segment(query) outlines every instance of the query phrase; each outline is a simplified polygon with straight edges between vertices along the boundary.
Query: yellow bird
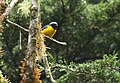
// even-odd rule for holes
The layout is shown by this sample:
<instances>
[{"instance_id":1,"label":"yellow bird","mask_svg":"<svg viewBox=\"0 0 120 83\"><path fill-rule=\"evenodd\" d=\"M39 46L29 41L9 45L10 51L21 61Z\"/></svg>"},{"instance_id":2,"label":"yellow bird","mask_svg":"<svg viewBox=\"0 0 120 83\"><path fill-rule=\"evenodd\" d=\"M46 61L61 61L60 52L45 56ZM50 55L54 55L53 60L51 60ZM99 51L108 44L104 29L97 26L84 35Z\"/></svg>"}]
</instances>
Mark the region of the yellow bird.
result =
<instances>
[{"instance_id":1,"label":"yellow bird","mask_svg":"<svg viewBox=\"0 0 120 83\"><path fill-rule=\"evenodd\" d=\"M46 25L42 28L42 33L47 36L52 37L54 36L58 28L58 23L56 22L51 22L50 24Z\"/></svg>"}]
</instances>

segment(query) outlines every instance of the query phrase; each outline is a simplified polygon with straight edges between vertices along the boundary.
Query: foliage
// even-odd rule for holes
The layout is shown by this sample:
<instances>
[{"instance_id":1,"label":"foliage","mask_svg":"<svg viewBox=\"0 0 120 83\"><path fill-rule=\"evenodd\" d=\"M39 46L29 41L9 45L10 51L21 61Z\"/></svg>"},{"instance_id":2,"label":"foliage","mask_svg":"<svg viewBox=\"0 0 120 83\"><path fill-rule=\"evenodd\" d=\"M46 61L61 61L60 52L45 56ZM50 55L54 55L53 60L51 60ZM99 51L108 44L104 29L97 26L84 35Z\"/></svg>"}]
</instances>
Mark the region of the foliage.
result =
<instances>
[{"instance_id":1,"label":"foliage","mask_svg":"<svg viewBox=\"0 0 120 83\"><path fill-rule=\"evenodd\" d=\"M70 63L70 65L65 65L67 66L63 68L63 67L62 66L64 65L59 65L60 67L53 70L53 74L56 76L54 77L58 76L60 77L55 78L57 79L57 83L75 83L73 82L78 83L119 83L120 81L120 71L119 73L120 67L120 60L118 60L118 56L117 58L116 54L112 54L114 55L104 55L103 59L99 60L91 61L92 62L87 62L82 64ZM63 75L59 76L60 74L61 72L62 74ZM62 68L60 68L61 66Z\"/></svg>"},{"instance_id":2,"label":"foliage","mask_svg":"<svg viewBox=\"0 0 120 83\"><path fill-rule=\"evenodd\" d=\"M69 70L65 69L61 69L57 68L53 69L53 74L55 79L60 83L63 81L64 83L76 81L79 83L80 80L83 83L88 82L92 83L101 82L105 83L110 82L119 82L120 80L119 74L120 74L116 69L119 69L120 65L118 64L120 61L119 62L120 54L120 20L120 0L56 0L40 0L41 6L40 12L41 16L42 24L44 25L49 23L52 21L57 21L59 25L59 28L56 35L55 34L54 38L60 41L64 41L67 42L67 46L62 46L51 41L47 39L46 40L45 42L47 46L51 48L52 49L47 51L50 53L52 59L49 60L51 66L55 66L57 62L60 66L65 66L67 65L69 69L74 69L74 71ZM27 41L28 33L22 30L22 50L19 49L19 33L20 29L17 27L5 21L4 24L4 31L2 37L0 37L0 45L4 51L3 50L1 61L1 69L4 75L11 80L12 83L19 83L20 79L21 79L19 75L19 67L21 64L20 60L21 61L24 57L27 44ZM29 9L31 0L19 0L19 2L14 8L10 14L7 18L8 19L22 26L27 29L28 29L29 23ZM118 59L117 57L113 55L108 55L110 56L105 55L103 59L100 58L102 58L104 54L111 54L114 52L118 53ZM8 3L12 1L10 0L6 0L8 1ZM97 59L102 59L100 60L95 60ZM92 62L87 62L90 61Z\"/></svg>"},{"instance_id":3,"label":"foliage","mask_svg":"<svg viewBox=\"0 0 120 83\"><path fill-rule=\"evenodd\" d=\"M55 37L56 39L67 42L67 46L64 46L53 44L51 46L51 42L47 44L53 49L50 52L52 51L52 56L53 54L56 58L56 62L59 62L60 59L65 59L69 61L73 61L77 62L81 61L85 61L88 59L93 59L102 58L103 54L110 53L111 53L114 51L115 51L119 54L120 49L119 47L119 43L118 43L120 38L119 33L120 27L119 29L120 15L120 9L119 11L120 1L118 0L113 0L103 1L101 0L99 3L95 4L88 3L87 1L83 0L74 0L72 3L72 0L71 1L65 2L63 0L63 3L59 1L58 2L48 3L51 4L55 4L59 2L60 7L58 6L57 5L55 9L52 13L54 13L51 15L51 12L47 11L44 12L48 12L49 17L50 21L54 19L59 23L60 27L56 36ZM47 17L46 14L41 14L41 15L44 19L44 16ZM74 5L72 9L70 4ZM54 5L48 5L50 8ZM73 2L77 1L76 2L76 3Z\"/></svg>"},{"instance_id":4,"label":"foliage","mask_svg":"<svg viewBox=\"0 0 120 83\"><path fill-rule=\"evenodd\" d=\"M2 75L2 71L0 69L0 83L9 83L7 82L11 83L10 82L7 78Z\"/></svg>"},{"instance_id":5,"label":"foliage","mask_svg":"<svg viewBox=\"0 0 120 83\"><path fill-rule=\"evenodd\" d=\"M19 9L18 7L18 13L21 13L21 15L25 15L25 17L28 17L30 12L29 10L31 5L32 4L28 1L30 0L24 0L23 2L18 4Z\"/></svg>"}]
</instances>

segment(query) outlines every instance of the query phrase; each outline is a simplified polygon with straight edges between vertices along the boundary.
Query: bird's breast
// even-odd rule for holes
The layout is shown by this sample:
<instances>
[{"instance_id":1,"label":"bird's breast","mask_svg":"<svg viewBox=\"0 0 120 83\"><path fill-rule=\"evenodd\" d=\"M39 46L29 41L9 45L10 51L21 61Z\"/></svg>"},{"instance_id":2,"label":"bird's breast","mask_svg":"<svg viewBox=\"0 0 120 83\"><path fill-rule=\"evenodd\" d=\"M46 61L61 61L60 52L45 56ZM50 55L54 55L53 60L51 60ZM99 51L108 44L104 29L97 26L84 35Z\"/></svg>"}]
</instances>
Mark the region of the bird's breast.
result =
<instances>
[{"instance_id":1,"label":"bird's breast","mask_svg":"<svg viewBox=\"0 0 120 83\"><path fill-rule=\"evenodd\" d=\"M43 34L49 36L49 37L53 37L56 32L57 31L53 28L51 27L53 26L49 26L44 29L42 31Z\"/></svg>"}]
</instances>

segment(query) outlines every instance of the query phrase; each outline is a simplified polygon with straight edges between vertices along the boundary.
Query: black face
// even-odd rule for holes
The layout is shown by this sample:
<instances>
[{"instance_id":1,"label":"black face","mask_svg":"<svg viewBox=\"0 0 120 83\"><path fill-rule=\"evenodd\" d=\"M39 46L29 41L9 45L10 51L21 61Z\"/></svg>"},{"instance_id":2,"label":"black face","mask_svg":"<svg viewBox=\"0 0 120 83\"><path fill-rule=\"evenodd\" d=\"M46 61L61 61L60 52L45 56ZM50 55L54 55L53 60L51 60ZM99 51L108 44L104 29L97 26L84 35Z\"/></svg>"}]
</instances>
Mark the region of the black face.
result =
<instances>
[{"instance_id":1,"label":"black face","mask_svg":"<svg viewBox=\"0 0 120 83\"><path fill-rule=\"evenodd\" d=\"M56 24L51 24L51 26L55 29L59 28L58 27L58 25Z\"/></svg>"},{"instance_id":2,"label":"black face","mask_svg":"<svg viewBox=\"0 0 120 83\"><path fill-rule=\"evenodd\" d=\"M56 22L51 22L49 25L53 27L54 29L58 29L58 23Z\"/></svg>"}]
</instances>

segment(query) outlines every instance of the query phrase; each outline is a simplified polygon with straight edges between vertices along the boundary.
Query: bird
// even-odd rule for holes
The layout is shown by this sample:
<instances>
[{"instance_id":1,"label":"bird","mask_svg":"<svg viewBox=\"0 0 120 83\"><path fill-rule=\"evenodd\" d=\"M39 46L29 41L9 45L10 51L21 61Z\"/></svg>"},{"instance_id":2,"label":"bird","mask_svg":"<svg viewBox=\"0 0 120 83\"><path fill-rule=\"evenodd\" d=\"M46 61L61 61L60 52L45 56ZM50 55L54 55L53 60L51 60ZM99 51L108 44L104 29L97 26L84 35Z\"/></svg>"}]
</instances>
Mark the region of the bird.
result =
<instances>
[{"instance_id":1,"label":"bird","mask_svg":"<svg viewBox=\"0 0 120 83\"><path fill-rule=\"evenodd\" d=\"M46 25L43 27L41 32L43 33L41 34L47 35L45 36L53 37L55 34L58 28L58 23L56 22L51 22L47 25Z\"/></svg>"}]
</instances>

